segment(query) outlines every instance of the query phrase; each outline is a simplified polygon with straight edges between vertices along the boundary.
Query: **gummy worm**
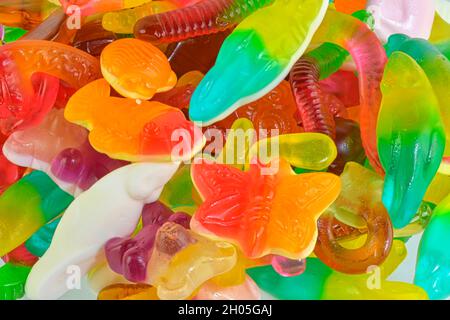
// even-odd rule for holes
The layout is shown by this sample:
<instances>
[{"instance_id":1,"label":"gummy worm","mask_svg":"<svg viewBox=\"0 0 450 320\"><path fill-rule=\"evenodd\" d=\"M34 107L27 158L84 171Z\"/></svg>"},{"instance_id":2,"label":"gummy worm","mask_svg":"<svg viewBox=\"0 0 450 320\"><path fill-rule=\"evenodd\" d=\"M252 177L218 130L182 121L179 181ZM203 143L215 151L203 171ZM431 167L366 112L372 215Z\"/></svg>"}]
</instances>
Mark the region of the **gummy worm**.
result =
<instances>
[{"instance_id":1,"label":"gummy worm","mask_svg":"<svg viewBox=\"0 0 450 320\"><path fill-rule=\"evenodd\" d=\"M380 84L387 59L384 49L376 35L364 23L353 17L338 12L334 10L328 10L322 23L315 35L312 42L317 43L330 42L340 46L348 50L356 64L359 75L359 81L361 100L361 109L360 120L363 145L371 164L380 173L384 172L379 160L377 151L376 130L377 119L381 101L381 95Z\"/></svg>"},{"instance_id":2,"label":"gummy worm","mask_svg":"<svg viewBox=\"0 0 450 320\"><path fill-rule=\"evenodd\" d=\"M148 16L138 21L135 26L134 31L135 37L144 40L152 42L176 42L190 38L219 32L228 29L241 21L246 17L257 10L272 3L275 0L204 0L193 5L164 13Z\"/></svg>"}]
</instances>

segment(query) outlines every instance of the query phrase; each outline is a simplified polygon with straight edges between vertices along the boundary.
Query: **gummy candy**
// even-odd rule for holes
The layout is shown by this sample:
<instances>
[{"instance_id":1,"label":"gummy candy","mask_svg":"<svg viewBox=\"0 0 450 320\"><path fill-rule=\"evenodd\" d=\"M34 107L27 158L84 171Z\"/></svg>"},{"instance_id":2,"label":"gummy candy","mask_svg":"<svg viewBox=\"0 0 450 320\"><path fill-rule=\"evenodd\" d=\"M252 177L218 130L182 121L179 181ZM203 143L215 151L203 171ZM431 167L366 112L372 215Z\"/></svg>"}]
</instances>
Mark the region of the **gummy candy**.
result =
<instances>
[{"instance_id":1,"label":"gummy candy","mask_svg":"<svg viewBox=\"0 0 450 320\"><path fill-rule=\"evenodd\" d=\"M324 213L319 219L318 226L319 235L314 252L321 261L336 271L353 274L366 272L371 265L380 265L386 258L390 250L393 236L392 226L388 214L381 201L381 192L382 181L377 174L353 162L348 162L340 176L342 188L341 193L337 199ZM363 219L367 229L367 238L362 247L355 249L347 249L340 244L337 237L333 234L333 217L342 217L345 212Z\"/></svg>"},{"instance_id":2,"label":"gummy candy","mask_svg":"<svg viewBox=\"0 0 450 320\"><path fill-rule=\"evenodd\" d=\"M80 266L80 275L84 275L91 268L102 253L104 244L110 239L114 237L128 236L132 233L138 222L144 204L156 201L159 196L164 185L176 171L178 164L172 163L143 163L129 165L116 170L104 177L88 190L75 199L63 216L56 230L50 247L33 268L26 285L27 296L33 299L56 299L69 289L61 279L66 273L67 268L72 265ZM83 229L83 236L79 237L79 230ZM103 224L109 220L107 227Z\"/></svg>"},{"instance_id":3,"label":"gummy candy","mask_svg":"<svg viewBox=\"0 0 450 320\"><path fill-rule=\"evenodd\" d=\"M428 39L430 35L433 23L435 10L434 1L422 0L398 0L394 1L388 0L368 0L367 9L373 16L375 20L375 32L382 42L386 42L390 35L397 33L402 33L414 37Z\"/></svg>"},{"instance_id":4,"label":"gummy candy","mask_svg":"<svg viewBox=\"0 0 450 320\"><path fill-rule=\"evenodd\" d=\"M135 23L142 18L153 15L176 9L177 6L167 1L152 1L133 8L111 12L106 13L102 19L102 25L105 30L111 31L115 33L124 34L132 34Z\"/></svg>"},{"instance_id":5,"label":"gummy candy","mask_svg":"<svg viewBox=\"0 0 450 320\"><path fill-rule=\"evenodd\" d=\"M23 28L29 30L40 23L43 18L41 10L43 4L45 0L28 0L19 2L15 1L3 1L0 5L0 23L9 26L14 27L18 27Z\"/></svg>"},{"instance_id":6,"label":"gummy candy","mask_svg":"<svg viewBox=\"0 0 450 320\"><path fill-rule=\"evenodd\" d=\"M5 191L0 197L0 218L2 222L0 225L0 256L2 256L20 245L42 226L63 212L72 201L73 197L61 190L45 173L38 171L34 171L21 179Z\"/></svg>"},{"instance_id":7,"label":"gummy candy","mask_svg":"<svg viewBox=\"0 0 450 320\"><path fill-rule=\"evenodd\" d=\"M236 264L236 248L232 245L223 241L213 241L187 230L180 225L172 222L166 222L158 231L156 238L152 256L148 265L148 282L157 288L157 293L159 298L165 300L185 299L191 296L196 288L200 285L213 277L224 273L230 270Z\"/></svg>"},{"instance_id":8,"label":"gummy candy","mask_svg":"<svg viewBox=\"0 0 450 320\"><path fill-rule=\"evenodd\" d=\"M191 120L195 122L200 122L202 126L208 125L223 119L241 106L254 101L262 97L276 87L289 72L292 66L304 52L314 33L319 26L325 14L328 2L311 0L291 0L285 1L275 0L274 4L259 10L242 21L229 37L224 42L220 51L215 65L208 73L197 88L191 100L189 112ZM267 24L272 22L271 27L267 29ZM225 90L231 94L224 95Z\"/></svg>"},{"instance_id":9,"label":"gummy candy","mask_svg":"<svg viewBox=\"0 0 450 320\"><path fill-rule=\"evenodd\" d=\"M167 47L166 54L173 70L178 76L181 76L192 70L200 71L204 74L208 72L214 65L216 58L221 46L226 38L230 34L230 30L225 31L214 34L197 37L171 44Z\"/></svg>"},{"instance_id":10,"label":"gummy candy","mask_svg":"<svg viewBox=\"0 0 450 320\"><path fill-rule=\"evenodd\" d=\"M377 153L376 128L379 109L381 102L381 95L380 84L386 61L386 54L379 40L373 32L362 22L357 19L333 10L328 10L322 23L315 34L312 43L317 43L330 42L340 46L349 51L356 64L359 75L359 82L361 106L360 120L361 130L361 136L366 154L371 164L379 173L383 172Z\"/></svg>"},{"instance_id":11,"label":"gummy candy","mask_svg":"<svg viewBox=\"0 0 450 320\"><path fill-rule=\"evenodd\" d=\"M421 239L419 247L414 283L425 289L431 299L445 299L450 296L449 263L449 257L448 246L450 242L449 234L450 222L450 195L443 199L434 210L430 221Z\"/></svg>"},{"instance_id":12,"label":"gummy candy","mask_svg":"<svg viewBox=\"0 0 450 320\"><path fill-rule=\"evenodd\" d=\"M340 118L335 118L336 128L336 135L335 142L337 149L337 156L334 162L329 166L329 171L337 174L341 174L347 162L355 162L361 164L363 164L366 157L363 148L360 133L359 125L355 122L351 120Z\"/></svg>"},{"instance_id":13,"label":"gummy candy","mask_svg":"<svg viewBox=\"0 0 450 320\"><path fill-rule=\"evenodd\" d=\"M31 267L8 263L0 267L0 300L15 300L19 299L23 297L25 293L25 283L29 273L30 273Z\"/></svg>"},{"instance_id":14,"label":"gummy candy","mask_svg":"<svg viewBox=\"0 0 450 320\"><path fill-rule=\"evenodd\" d=\"M243 172L230 166L219 164L212 164L203 159L192 164L191 174L195 186L205 201L195 213L191 222L191 227L194 231L209 237L226 239L238 245L248 258L258 258L272 253L282 255L292 259L299 259L307 257L312 251L317 235L316 222L321 213L337 198L340 190L340 183L337 177L328 173L316 173L295 175L290 167L284 160L280 160L276 174L269 175L262 170L269 168L260 164L252 164L249 171ZM284 214L289 211L289 215Z\"/></svg>"},{"instance_id":15,"label":"gummy candy","mask_svg":"<svg viewBox=\"0 0 450 320\"><path fill-rule=\"evenodd\" d=\"M22 244L10 252L6 255L2 257L3 261L26 266L32 266L35 264L38 259L38 257L34 255L26 248L24 244Z\"/></svg>"},{"instance_id":16,"label":"gummy candy","mask_svg":"<svg viewBox=\"0 0 450 320\"><path fill-rule=\"evenodd\" d=\"M65 13L61 10L56 10L48 17L44 21L20 38L20 40L51 40L55 38L59 31L63 23L66 22L66 17Z\"/></svg>"},{"instance_id":17,"label":"gummy candy","mask_svg":"<svg viewBox=\"0 0 450 320\"><path fill-rule=\"evenodd\" d=\"M450 93L448 89L448 85L450 82L450 61L443 56L436 48L424 39L412 39L405 35L395 34L390 37L386 46L387 50L388 56L397 50L405 53L412 57L420 66L426 74L436 96L439 102L441 117L445 127L446 135L446 149L444 153L445 156L450 156Z\"/></svg>"},{"instance_id":18,"label":"gummy candy","mask_svg":"<svg viewBox=\"0 0 450 320\"><path fill-rule=\"evenodd\" d=\"M226 118L208 127L209 128L217 128L225 130L231 127L235 120L242 118L247 118L252 122L255 129L257 137L265 138L274 135L297 133L302 131L295 118L296 110L295 100L292 94L290 84L286 81L282 81L278 86L273 89L263 97L251 103L244 105L235 111Z\"/></svg>"},{"instance_id":19,"label":"gummy candy","mask_svg":"<svg viewBox=\"0 0 450 320\"><path fill-rule=\"evenodd\" d=\"M105 153L114 159L119 159L129 161L145 161L167 159L171 160L182 159L189 159L203 147L204 141L201 131L190 122L186 120L183 113L178 109L153 101L137 101L130 99L110 97L110 87L104 79L100 79L89 84L72 96L65 110L65 116L67 120L84 126L90 130L89 141L96 151ZM172 139L172 133L178 129L189 135L187 140L181 141L181 155L174 152L174 147L179 146L180 141Z\"/></svg>"},{"instance_id":20,"label":"gummy candy","mask_svg":"<svg viewBox=\"0 0 450 320\"><path fill-rule=\"evenodd\" d=\"M167 91L175 86L177 78L175 74L171 69L170 65L163 53L157 48L151 44L135 39L120 39L110 44L102 51L101 58L101 64L102 74L112 87L123 96L128 98L148 100L152 98L155 93Z\"/></svg>"},{"instance_id":21,"label":"gummy candy","mask_svg":"<svg viewBox=\"0 0 450 320\"><path fill-rule=\"evenodd\" d=\"M137 301L138 300L159 300L156 292L156 288L146 284L115 284L106 287L99 293L97 299L100 300L134 300L134 297L138 297Z\"/></svg>"},{"instance_id":22,"label":"gummy candy","mask_svg":"<svg viewBox=\"0 0 450 320\"><path fill-rule=\"evenodd\" d=\"M195 4L175 10L155 15L148 16L138 21L134 27L134 35L139 39L154 42L175 42L198 36L219 32L229 28L233 26L255 11L272 3L275 0L203 0Z\"/></svg>"},{"instance_id":23,"label":"gummy candy","mask_svg":"<svg viewBox=\"0 0 450 320\"><path fill-rule=\"evenodd\" d=\"M439 168L445 145L445 135L442 121L440 116L439 105L432 88L424 72L412 58L401 52L394 52L389 59L382 82L383 99L377 128L378 142L378 148L381 162L386 171L383 195L383 202L391 217L394 227L401 228L408 224L417 210L429 184Z\"/></svg>"},{"instance_id":24,"label":"gummy candy","mask_svg":"<svg viewBox=\"0 0 450 320\"><path fill-rule=\"evenodd\" d=\"M80 11L83 16L87 16L117 10L134 7L135 7L152 0L59 0L65 11L68 12L68 10L71 6L76 5Z\"/></svg>"},{"instance_id":25,"label":"gummy candy","mask_svg":"<svg viewBox=\"0 0 450 320\"><path fill-rule=\"evenodd\" d=\"M251 278L247 276L245 280L242 284L235 286L225 287L217 286L214 282L210 281L201 286L194 299L197 300L261 300L261 293L258 287Z\"/></svg>"},{"instance_id":26,"label":"gummy candy","mask_svg":"<svg viewBox=\"0 0 450 320\"><path fill-rule=\"evenodd\" d=\"M82 25L81 29L77 32L73 40L73 46L94 56L99 57L103 49L108 45L117 39L117 37L114 33L104 30L102 26L102 20L98 19L97 20L91 21Z\"/></svg>"},{"instance_id":27,"label":"gummy candy","mask_svg":"<svg viewBox=\"0 0 450 320\"><path fill-rule=\"evenodd\" d=\"M38 230L25 242L25 246L29 252L36 256L40 257L44 255L50 245L55 231L61 219L62 218L57 218L47 224L43 226Z\"/></svg>"},{"instance_id":28,"label":"gummy candy","mask_svg":"<svg viewBox=\"0 0 450 320\"><path fill-rule=\"evenodd\" d=\"M247 164L251 162L256 155L261 161L269 161L275 157L280 157L294 167L312 170L322 170L326 168L335 160L337 152L334 142L327 135L316 133L299 133L295 134L290 134L282 135L265 139L261 139L250 148Z\"/></svg>"},{"instance_id":29,"label":"gummy candy","mask_svg":"<svg viewBox=\"0 0 450 320\"><path fill-rule=\"evenodd\" d=\"M388 281L386 279L404 259L407 253L406 248L403 242L399 240L395 240L391 251L387 259L376 272L381 276L379 283L371 283L377 281L370 278L375 276L371 273L360 275L349 275L340 273L328 267L316 258L307 258L307 267L304 273L298 276L292 277L283 277L279 275L269 266L254 268L247 271L261 289L280 299L297 299L304 300L321 299L325 300L364 299L372 300L401 299L399 300L410 299L415 300L428 298L426 293L422 288L408 283Z\"/></svg>"},{"instance_id":30,"label":"gummy candy","mask_svg":"<svg viewBox=\"0 0 450 320\"><path fill-rule=\"evenodd\" d=\"M0 128L4 135L16 130L39 124L55 102L59 84L58 78L66 82L74 88L78 88L99 77L99 65L97 60L91 56L79 50L66 45L48 41L32 40L26 40L5 45L0 47L0 59L2 67L0 69L0 81L4 84L0 94L3 99L0 105Z\"/></svg>"},{"instance_id":31,"label":"gummy candy","mask_svg":"<svg viewBox=\"0 0 450 320\"><path fill-rule=\"evenodd\" d=\"M361 10L365 8L367 1L368 0L350 0L352 1L346 0L335 0L334 2L336 9L337 10L344 13L351 14L359 10Z\"/></svg>"},{"instance_id":32,"label":"gummy candy","mask_svg":"<svg viewBox=\"0 0 450 320\"><path fill-rule=\"evenodd\" d=\"M165 222L170 221L182 224L184 223L184 227L188 227L189 223L190 217L184 214L179 213L175 214L161 203L155 202L154 204L146 205L143 210L142 218L143 222L143 228L133 237L122 238L116 237L109 240L105 245L105 251L108 262L112 270L119 274L123 274L127 280L138 283L145 281L146 277L147 266L154 243L157 231ZM154 221L148 221L150 217Z\"/></svg>"},{"instance_id":33,"label":"gummy candy","mask_svg":"<svg viewBox=\"0 0 450 320\"><path fill-rule=\"evenodd\" d=\"M87 189L107 173L126 164L126 162L111 159L93 150L87 141L87 131L83 128L70 123L64 119L64 110L53 109L39 126L16 132L9 137L3 148L4 155L12 162L18 165L44 171L64 190L70 194L77 195L82 191Z\"/></svg>"}]
</instances>

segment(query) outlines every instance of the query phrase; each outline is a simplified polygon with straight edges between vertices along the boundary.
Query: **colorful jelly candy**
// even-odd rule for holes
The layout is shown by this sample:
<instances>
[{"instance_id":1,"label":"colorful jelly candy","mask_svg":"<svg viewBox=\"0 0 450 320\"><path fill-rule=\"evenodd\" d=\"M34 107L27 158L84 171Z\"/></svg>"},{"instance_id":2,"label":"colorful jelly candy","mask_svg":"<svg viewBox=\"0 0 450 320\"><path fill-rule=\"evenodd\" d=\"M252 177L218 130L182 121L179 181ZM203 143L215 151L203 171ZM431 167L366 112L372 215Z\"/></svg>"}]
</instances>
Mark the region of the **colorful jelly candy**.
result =
<instances>
[{"instance_id":1,"label":"colorful jelly candy","mask_svg":"<svg viewBox=\"0 0 450 320\"><path fill-rule=\"evenodd\" d=\"M362 144L360 133L359 125L355 122L351 120L340 118L335 118L336 128L336 135L335 142L337 149L337 156L334 162L329 166L329 171L336 174L341 174L345 166L345 164L351 161L356 163L363 164L366 157Z\"/></svg>"},{"instance_id":2,"label":"colorful jelly candy","mask_svg":"<svg viewBox=\"0 0 450 320\"><path fill-rule=\"evenodd\" d=\"M279 256L275 255L272 259L272 266L275 271L279 274L283 276L288 277L296 276L301 274L305 271L306 267L306 259L296 259L296 260L285 258L287 257Z\"/></svg>"},{"instance_id":3,"label":"colorful jelly candy","mask_svg":"<svg viewBox=\"0 0 450 320\"><path fill-rule=\"evenodd\" d=\"M351 14L357 11L364 9L366 5L367 1L368 0L350 0L352 1L346 0L335 0L334 2L336 10L337 10L344 13Z\"/></svg>"},{"instance_id":4,"label":"colorful jelly candy","mask_svg":"<svg viewBox=\"0 0 450 320\"><path fill-rule=\"evenodd\" d=\"M2 1L0 8L0 23L9 26L14 27L18 27L23 28L29 30L39 24L43 20L42 10L41 10L45 0L35 0L29 1L9 1L8 2Z\"/></svg>"},{"instance_id":5,"label":"colorful jelly candy","mask_svg":"<svg viewBox=\"0 0 450 320\"><path fill-rule=\"evenodd\" d=\"M97 300L133 300L137 297L137 300L159 300L156 292L156 288L146 284L116 284L105 287L101 290L98 295Z\"/></svg>"},{"instance_id":6,"label":"colorful jelly candy","mask_svg":"<svg viewBox=\"0 0 450 320\"><path fill-rule=\"evenodd\" d=\"M104 15L102 19L102 24L104 29L115 33L124 34L132 34L137 21L145 17L173 10L179 7L168 1L151 1L149 2L133 8L121 10L119 11L109 12Z\"/></svg>"},{"instance_id":7,"label":"colorful jelly candy","mask_svg":"<svg viewBox=\"0 0 450 320\"><path fill-rule=\"evenodd\" d=\"M171 44L167 47L166 54L173 70L179 77L190 71L194 70L202 72L204 74L208 72L214 65L219 51L226 37L231 33L227 30L219 33L197 37L174 43Z\"/></svg>"},{"instance_id":8,"label":"colorful jelly candy","mask_svg":"<svg viewBox=\"0 0 450 320\"><path fill-rule=\"evenodd\" d=\"M366 154L372 166L379 172L383 172L377 153L376 128L379 109L381 102L381 95L380 84L385 64L387 60L385 51L376 35L369 29L367 25L355 18L341 13L334 10L328 10L322 23L313 38L312 43L317 43L330 42L340 46L348 50L356 64L359 75L359 82L361 106L360 122L361 128L361 136Z\"/></svg>"},{"instance_id":9,"label":"colorful jelly candy","mask_svg":"<svg viewBox=\"0 0 450 320\"><path fill-rule=\"evenodd\" d=\"M242 118L247 118L252 122L255 129L257 137L265 138L277 135L296 133L303 131L297 121L295 116L297 111L294 98L292 94L290 84L286 81L282 81L278 86L273 89L263 97L251 103L245 105L241 107L224 119L208 127L209 128L217 128L225 131L231 127L235 120Z\"/></svg>"},{"instance_id":10,"label":"colorful jelly candy","mask_svg":"<svg viewBox=\"0 0 450 320\"><path fill-rule=\"evenodd\" d=\"M43 171L49 175L62 189L71 194L76 195L92 186L95 182L111 171L127 164L126 162L111 159L105 155L96 152L87 141L87 131L82 127L72 124L64 119L64 110L53 109L39 126L16 132L9 137L3 148L4 155L12 162L21 166Z\"/></svg>"},{"instance_id":11,"label":"colorful jelly candy","mask_svg":"<svg viewBox=\"0 0 450 320\"><path fill-rule=\"evenodd\" d=\"M412 57L420 66L424 71L428 78L432 86L440 107L441 116L446 132L446 149L444 153L445 156L450 156L450 92L448 89L448 85L450 82L450 61L443 56L436 48L427 41L423 39L412 39L405 35L395 34L390 37L386 46L388 55L389 56L396 51L400 51L405 53Z\"/></svg>"},{"instance_id":12,"label":"colorful jelly candy","mask_svg":"<svg viewBox=\"0 0 450 320\"><path fill-rule=\"evenodd\" d=\"M45 173L39 171L35 171L27 175L7 189L0 197L0 218L2 222L0 226L0 256L2 256L20 245L25 241L37 230L63 212L69 205L73 201L73 197L61 190Z\"/></svg>"},{"instance_id":13,"label":"colorful jelly candy","mask_svg":"<svg viewBox=\"0 0 450 320\"><path fill-rule=\"evenodd\" d=\"M25 293L25 283L30 272L31 267L8 263L0 267L0 300L15 300L19 299L23 297Z\"/></svg>"},{"instance_id":14,"label":"colorful jelly candy","mask_svg":"<svg viewBox=\"0 0 450 320\"><path fill-rule=\"evenodd\" d=\"M184 221L184 227L189 227L189 223L190 217L184 214L179 213L175 214L161 203L155 202L154 204L146 205L143 210L143 228L133 237L127 237L123 238L117 237L110 239L105 245L105 251L108 262L112 270L119 274L123 274L127 280L138 283L146 280L147 264L150 258L158 229L166 222L170 221L182 224ZM154 221L146 221L150 219Z\"/></svg>"},{"instance_id":15,"label":"colorful jelly candy","mask_svg":"<svg viewBox=\"0 0 450 320\"><path fill-rule=\"evenodd\" d=\"M317 133L299 133L295 134L289 134L258 140L250 149L247 164L252 164L255 156L261 161L267 162L274 158L279 157L286 161L291 165L295 167L311 170L322 170L327 168L336 158L337 152L336 147L332 139L323 134Z\"/></svg>"},{"instance_id":16,"label":"colorful jelly candy","mask_svg":"<svg viewBox=\"0 0 450 320\"><path fill-rule=\"evenodd\" d=\"M431 219L421 239L419 247L414 283L425 289L431 299L447 299L450 295L450 280L449 275L450 271L448 246L450 242L450 194L434 209Z\"/></svg>"},{"instance_id":17,"label":"colorful jelly candy","mask_svg":"<svg viewBox=\"0 0 450 320\"><path fill-rule=\"evenodd\" d=\"M245 19L224 42L220 51L215 65L208 73L197 88L191 100L189 112L191 120L201 123L203 126L211 124L224 118L241 106L260 98L275 88L288 73L295 62L300 58L320 24L325 14L328 1L304 0L279 1L275 0L274 4L259 10ZM224 96L224 91L231 92ZM271 22L271 28L266 26Z\"/></svg>"},{"instance_id":18,"label":"colorful jelly candy","mask_svg":"<svg viewBox=\"0 0 450 320\"><path fill-rule=\"evenodd\" d=\"M59 83L58 78L66 82L73 88L80 88L89 82L98 78L100 74L99 65L96 59L82 51L66 45L48 41L26 40L5 45L0 47L0 59L1 63L0 74L0 80L2 84L0 95L3 99L0 104L0 128L4 135L16 130L39 124L53 105L56 99Z\"/></svg>"},{"instance_id":19,"label":"colorful jelly candy","mask_svg":"<svg viewBox=\"0 0 450 320\"><path fill-rule=\"evenodd\" d=\"M415 300L428 298L426 292L420 287L407 283L391 281L386 280L389 276L405 258L407 253L404 243L399 240L393 242L393 247L387 259L377 270L375 265L373 270L366 274L360 275L350 275L339 273L328 267L316 258L307 258L307 267L304 273L298 276L292 277L283 277L279 275L273 270L271 266L267 266L249 269L248 273L261 289L279 299L298 300L312 300L316 299L327 300L360 300L364 299L373 300L399 299L404 300L408 299Z\"/></svg>"},{"instance_id":20,"label":"colorful jelly candy","mask_svg":"<svg viewBox=\"0 0 450 320\"><path fill-rule=\"evenodd\" d=\"M266 172L269 168L260 164L252 164L249 171L243 172L233 167L221 164L212 164L203 159L194 163L191 170L192 178L195 186L205 201L195 213L191 222L191 227L194 231L209 237L226 239L238 245L248 258L258 258L272 253L282 255L292 259L299 259L307 257L312 251L317 237L316 222L321 213L336 199L340 190L340 183L338 177L328 173L316 173L295 175L289 165L284 160L280 160L275 174ZM292 201L294 196L297 201Z\"/></svg>"},{"instance_id":21,"label":"colorful jelly candy","mask_svg":"<svg viewBox=\"0 0 450 320\"><path fill-rule=\"evenodd\" d=\"M414 37L427 39L430 35L433 24L435 9L434 1L422 0L398 0L394 1L386 0L368 0L367 9L373 16L375 20L375 31L378 37L385 43L391 34L402 33Z\"/></svg>"},{"instance_id":22,"label":"colorful jelly candy","mask_svg":"<svg viewBox=\"0 0 450 320\"><path fill-rule=\"evenodd\" d=\"M70 7L74 5L79 8L80 12L83 16L87 16L117 10L138 6L142 4L152 0L58 0L61 4L66 12Z\"/></svg>"},{"instance_id":23,"label":"colorful jelly candy","mask_svg":"<svg viewBox=\"0 0 450 320\"><path fill-rule=\"evenodd\" d=\"M37 262L38 258L38 257L33 254L28 250L24 244L22 244L11 251L6 255L2 257L1 257L3 261L26 266L32 266Z\"/></svg>"},{"instance_id":24,"label":"colorful jelly candy","mask_svg":"<svg viewBox=\"0 0 450 320\"><path fill-rule=\"evenodd\" d=\"M401 52L394 52L390 57L383 77L382 86L383 97L377 129L378 141L378 148L381 162L386 171L383 194L383 202L387 209L396 228L401 228L408 224L416 212L431 181L439 168L445 147L445 134L440 114L439 105L430 83L422 69L411 57Z\"/></svg>"},{"instance_id":25,"label":"colorful jelly candy","mask_svg":"<svg viewBox=\"0 0 450 320\"><path fill-rule=\"evenodd\" d=\"M86 52L91 55L99 57L104 48L112 42L117 40L117 37L114 33L104 30L102 26L102 20L98 19L93 21L88 22L82 25L80 30L76 34L73 40L73 47L81 50Z\"/></svg>"},{"instance_id":26,"label":"colorful jelly candy","mask_svg":"<svg viewBox=\"0 0 450 320\"><path fill-rule=\"evenodd\" d=\"M194 299L197 300L261 300L261 291L255 283L251 278L247 276L245 280L242 284L236 286L224 287L219 286L211 281L207 282L201 286L196 295Z\"/></svg>"},{"instance_id":27,"label":"colorful jelly candy","mask_svg":"<svg viewBox=\"0 0 450 320\"><path fill-rule=\"evenodd\" d=\"M135 39L120 39L108 45L101 53L101 64L102 74L112 87L123 96L134 99L150 100L155 93L167 91L175 86L177 79L176 75L171 69L170 65L163 53L157 48L149 43Z\"/></svg>"},{"instance_id":28,"label":"colorful jelly candy","mask_svg":"<svg viewBox=\"0 0 450 320\"><path fill-rule=\"evenodd\" d=\"M193 123L186 120L184 114L178 109L153 101L138 101L131 99L110 97L110 87L104 79L100 79L89 84L74 94L65 109L65 116L67 120L83 126L90 130L89 141L97 151L105 153L114 159L119 159L129 161L174 160L180 159L184 160L189 159L203 147L204 139L200 129L196 128ZM172 136L178 129L180 136L176 139Z\"/></svg>"},{"instance_id":29,"label":"colorful jelly candy","mask_svg":"<svg viewBox=\"0 0 450 320\"><path fill-rule=\"evenodd\" d=\"M57 228L50 246L46 252L34 267L27 282L27 296L33 299L56 299L69 289L61 279L66 273L67 268L72 265L79 265L81 275L86 274L102 253L104 244L111 238L116 237L128 236L133 232L139 220L144 204L153 202L157 200L164 185L176 171L178 164L172 163L144 163L129 165L114 171L100 180L88 190L75 199L66 211ZM83 237L79 238L79 232L83 228ZM109 225L104 225L107 220Z\"/></svg>"},{"instance_id":30,"label":"colorful jelly candy","mask_svg":"<svg viewBox=\"0 0 450 320\"><path fill-rule=\"evenodd\" d=\"M0 134L0 146L2 150L0 150L0 195L11 185L15 182L20 179L23 173L23 169L8 160L3 151L3 148L5 143L6 137Z\"/></svg>"},{"instance_id":31,"label":"colorful jelly candy","mask_svg":"<svg viewBox=\"0 0 450 320\"><path fill-rule=\"evenodd\" d=\"M25 246L28 250L32 254L39 257L43 256L49 247L56 229L61 219L62 218L57 218L47 224L43 226L38 230L25 242Z\"/></svg>"},{"instance_id":32,"label":"colorful jelly candy","mask_svg":"<svg viewBox=\"0 0 450 320\"><path fill-rule=\"evenodd\" d=\"M380 265L386 258L390 252L393 235L392 225L388 214L381 201L381 187L383 182L377 174L353 162L348 162L340 176L342 188L341 194L329 209L325 210L324 214L319 218L317 243L314 252L321 261L338 272L353 274L365 273L371 265ZM367 238L364 244L356 249L348 249L339 243L339 238L333 234L334 225L333 217L341 217L345 213L362 218L367 229Z\"/></svg>"},{"instance_id":33,"label":"colorful jelly candy","mask_svg":"<svg viewBox=\"0 0 450 320\"><path fill-rule=\"evenodd\" d=\"M232 245L223 241L213 241L203 237L186 229L180 225L173 222L167 222L158 230L152 255L148 265L148 282L157 288L158 297L163 300L185 299L191 296L197 288L203 283L218 275L222 274L230 270L235 265L237 257L236 248Z\"/></svg>"},{"instance_id":34,"label":"colorful jelly candy","mask_svg":"<svg viewBox=\"0 0 450 320\"><path fill-rule=\"evenodd\" d=\"M154 42L175 42L198 36L219 32L234 26L246 17L259 9L272 3L275 0L259 0L255 1L243 0L204 0L192 5L165 13L148 16L140 20L135 24L134 31L135 37L144 40Z\"/></svg>"}]
</instances>

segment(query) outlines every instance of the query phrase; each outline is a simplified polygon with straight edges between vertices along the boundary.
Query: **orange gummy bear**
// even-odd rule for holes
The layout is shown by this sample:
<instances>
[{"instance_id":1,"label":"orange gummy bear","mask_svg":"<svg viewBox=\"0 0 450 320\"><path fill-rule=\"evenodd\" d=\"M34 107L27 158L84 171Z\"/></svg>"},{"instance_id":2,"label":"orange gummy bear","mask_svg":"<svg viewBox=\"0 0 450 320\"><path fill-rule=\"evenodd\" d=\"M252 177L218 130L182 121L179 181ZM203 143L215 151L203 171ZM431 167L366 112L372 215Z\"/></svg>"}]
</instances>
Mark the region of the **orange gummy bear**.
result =
<instances>
[{"instance_id":1,"label":"orange gummy bear","mask_svg":"<svg viewBox=\"0 0 450 320\"><path fill-rule=\"evenodd\" d=\"M317 220L321 214L337 197L340 191L340 181L338 177L329 173L312 173L296 175L287 162L281 159L275 160L270 164L272 169L260 164L252 164L248 172L243 172L231 166L213 163L209 163L203 159L197 159L192 166L191 173L192 179L199 193L205 201L198 209L191 221L191 229L198 233L214 238L220 238L238 245L244 254L249 258L258 258L270 254L277 254L293 259L300 259L305 258L313 251L317 238ZM267 174L274 168L278 168L275 173Z\"/></svg>"},{"instance_id":2,"label":"orange gummy bear","mask_svg":"<svg viewBox=\"0 0 450 320\"><path fill-rule=\"evenodd\" d=\"M107 154L112 158L134 162L145 161L176 161L189 159L203 147L204 139L200 129L196 127L192 122L188 121L180 110L155 101L138 101L131 99L110 97L110 86L103 78L89 84L78 91L70 98L65 110L65 118L69 121L85 127L90 130L89 139L92 146L98 151ZM176 139L172 137L175 132L180 132Z\"/></svg>"}]
</instances>

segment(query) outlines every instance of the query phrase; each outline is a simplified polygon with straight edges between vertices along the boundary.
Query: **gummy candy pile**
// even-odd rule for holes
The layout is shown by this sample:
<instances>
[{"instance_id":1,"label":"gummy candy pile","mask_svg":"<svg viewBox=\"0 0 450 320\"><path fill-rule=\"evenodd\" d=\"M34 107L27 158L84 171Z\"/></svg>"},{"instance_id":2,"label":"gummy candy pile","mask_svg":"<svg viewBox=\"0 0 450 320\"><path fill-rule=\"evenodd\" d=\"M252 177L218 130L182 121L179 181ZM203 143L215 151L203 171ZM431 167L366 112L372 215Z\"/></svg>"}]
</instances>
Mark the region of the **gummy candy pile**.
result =
<instances>
[{"instance_id":1,"label":"gummy candy pile","mask_svg":"<svg viewBox=\"0 0 450 320\"><path fill-rule=\"evenodd\" d=\"M57 299L84 283L100 300L261 299L263 291L278 299L448 299L450 293L450 1L444 0L86 0L26 0L0 2L0 226L0 299ZM408 254L406 244L415 235L421 235L413 284L389 279Z\"/></svg>"}]
</instances>

